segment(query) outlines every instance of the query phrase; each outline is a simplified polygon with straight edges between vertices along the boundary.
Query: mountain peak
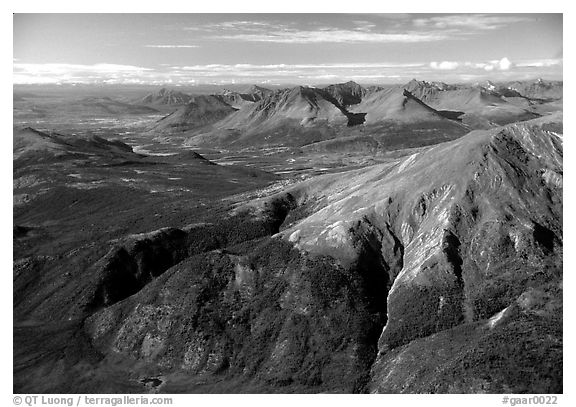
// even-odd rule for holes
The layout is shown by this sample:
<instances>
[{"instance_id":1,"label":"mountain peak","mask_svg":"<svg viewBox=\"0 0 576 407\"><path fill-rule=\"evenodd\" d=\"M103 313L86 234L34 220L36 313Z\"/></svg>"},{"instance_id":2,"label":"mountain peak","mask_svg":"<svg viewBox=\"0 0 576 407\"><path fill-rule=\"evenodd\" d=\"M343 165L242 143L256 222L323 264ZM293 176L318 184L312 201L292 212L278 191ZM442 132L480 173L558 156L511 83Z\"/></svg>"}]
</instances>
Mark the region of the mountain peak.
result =
<instances>
[{"instance_id":1,"label":"mountain peak","mask_svg":"<svg viewBox=\"0 0 576 407\"><path fill-rule=\"evenodd\" d=\"M271 92L271 90L267 88L262 87L254 84L247 90L252 93L257 92L263 92L261 91L267 92Z\"/></svg>"},{"instance_id":2,"label":"mountain peak","mask_svg":"<svg viewBox=\"0 0 576 407\"><path fill-rule=\"evenodd\" d=\"M158 91L154 93L150 93L140 101L145 104L170 105L181 105L189 102L191 96L185 93L164 87Z\"/></svg>"},{"instance_id":3,"label":"mountain peak","mask_svg":"<svg viewBox=\"0 0 576 407\"><path fill-rule=\"evenodd\" d=\"M214 123L222 119L237 110L214 95L196 95L190 96L187 103L174 112L160 119L150 130L172 132L182 132L206 126Z\"/></svg>"},{"instance_id":4,"label":"mountain peak","mask_svg":"<svg viewBox=\"0 0 576 407\"><path fill-rule=\"evenodd\" d=\"M323 90L327 92L343 106L347 106L354 105L360 103L362 99L366 93L366 89L357 83L353 81L348 81L348 82L330 85L323 88Z\"/></svg>"},{"instance_id":5,"label":"mountain peak","mask_svg":"<svg viewBox=\"0 0 576 407\"><path fill-rule=\"evenodd\" d=\"M416 78L412 78L406 85L406 87L410 86L411 85L416 85L418 86L426 84L426 82L424 81L417 80Z\"/></svg>"}]
</instances>

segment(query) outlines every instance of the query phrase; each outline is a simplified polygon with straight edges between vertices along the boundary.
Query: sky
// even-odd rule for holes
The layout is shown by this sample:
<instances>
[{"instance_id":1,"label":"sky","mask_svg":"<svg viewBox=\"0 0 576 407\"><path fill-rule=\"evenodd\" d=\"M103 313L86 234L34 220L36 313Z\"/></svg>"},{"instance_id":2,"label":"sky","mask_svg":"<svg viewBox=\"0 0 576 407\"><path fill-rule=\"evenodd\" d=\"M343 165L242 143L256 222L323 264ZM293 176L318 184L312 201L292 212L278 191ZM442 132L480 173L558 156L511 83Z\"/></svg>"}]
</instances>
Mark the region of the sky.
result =
<instances>
[{"instance_id":1,"label":"sky","mask_svg":"<svg viewBox=\"0 0 576 407\"><path fill-rule=\"evenodd\" d=\"M459 82L497 81L540 78L563 79L563 14L13 14L13 84L93 83L98 84L170 84L177 85L247 83L272 84L324 84L352 80L364 84L404 83L413 78L432 81Z\"/></svg>"}]
</instances>

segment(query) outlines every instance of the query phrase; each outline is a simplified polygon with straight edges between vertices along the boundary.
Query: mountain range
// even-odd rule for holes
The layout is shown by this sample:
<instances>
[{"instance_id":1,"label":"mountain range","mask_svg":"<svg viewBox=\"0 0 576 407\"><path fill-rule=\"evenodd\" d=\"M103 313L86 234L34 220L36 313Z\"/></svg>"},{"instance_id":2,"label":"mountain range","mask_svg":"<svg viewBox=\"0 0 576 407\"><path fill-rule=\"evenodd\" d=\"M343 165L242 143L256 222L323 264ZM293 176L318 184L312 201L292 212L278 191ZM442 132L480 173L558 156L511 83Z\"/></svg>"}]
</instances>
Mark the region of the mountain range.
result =
<instances>
[{"instance_id":1,"label":"mountain range","mask_svg":"<svg viewBox=\"0 0 576 407\"><path fill-rule=\"evenodd\" d=\"M465 84L450 84L412 80L407 84L366 88L352 82L321 87L299 86L274 91L256 87L180 98L168 89L145 104L139 96L136 106L171 112L158 121L143 109L141 129L101 137L88 130L78 134L16 126L13 133L13 282L14 392L29 393L453 393L553 394L563 392L563 123L561 83L543 81ZM113 99L91 97L86 103L96 106Z\"/></svg>"},{"instance_id":2,"label":"mountain range","mask_svg":"<svg viewBox=\"0 0 576 407\"><path fill-rule=\"evenodd\" d=\"M218 146L224 144L305 145L350 137L357 138L362 131L357 128L369 128L372 135L386 133L381 129L392 127L401 132L405 129L438 132L462 135L475 128L484 129L512 122L537 118L544 112L561 109L561 83L538 81L518 88L529 93L530 97L526 96L506 85L496 85L489 83L474 85L450 85L443 83L412 80L405 85L365 88L354 82L331 85L323 88L302 86L275 91L252 88L249 93L225 92L214 96L236 110L226 109L220 105L212 103L208 109L197 105L183 106L167 120L163 119L150 129L163 134L187 131L188 145ZM554 99L545 99L546 95L555 95ZM208 113L213 108L218 114ZM290 136L282 137L286 132Z\"/></svg>"}]
</instances>

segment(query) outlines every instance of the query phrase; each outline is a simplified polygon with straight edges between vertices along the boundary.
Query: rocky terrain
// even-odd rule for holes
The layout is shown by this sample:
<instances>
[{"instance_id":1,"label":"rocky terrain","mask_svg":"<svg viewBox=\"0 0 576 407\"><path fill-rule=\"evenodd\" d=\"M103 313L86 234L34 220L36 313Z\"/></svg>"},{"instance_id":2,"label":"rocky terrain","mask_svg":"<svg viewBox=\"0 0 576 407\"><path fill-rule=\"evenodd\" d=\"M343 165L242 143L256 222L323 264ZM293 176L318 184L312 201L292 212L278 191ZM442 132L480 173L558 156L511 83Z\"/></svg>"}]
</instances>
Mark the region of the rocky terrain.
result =
<instances>
[{"instance_id":1,"label":"rocky terrain","mask_svg":"<svg viewBox=\"0 0 576 407\"><path fill-rule=\"evenodd\" d=\"M159 120L150 130L156 132L166 132L170 133L177 132L182 132L196 128L200 128L218 121L227 116L236 110L228 104L216 97L211 95L201 95L192 98L183 106L174 112Z\"/></svg>"},{"instance_id":2,"label":"rocky terrain","mask_svg":"<svg viewBox=\"0 0 576 407\"><path fill-rule=\"evenodd\" d=\"M517 92L524 97L542 100L555 100L563 98L563 83L560 81L547 81L542 79L538 79L535 81L514 81L507 83L501 86Z\"/></svg>"},{"instance_id":3,"label":"rocky terrain","mask_svg":"<svg viewBox=\"0 0 576 407\"><path fill-rule=\"evenodd\" d=\"M360 85L354 81L350 81L345 83L330 85L323 89L334 98L340 105L345 106L349 106L359 104L362 100L364 96L368 93L368 90L364 88Z\"/></svg>"},{"instance_id":4,"label":"rocky terrain","mask_svg":"<svg viewBox=\"0 0 576 407\"><path fill-rule=\"evenodd\" d=\"M406 89L413 93L418 98L433 108L443 111L461 111L460 119L474 127L480 117L485 122L498 125L535 118L540 116L540 109L548 107L550 102L562 100L562 88L560 83L550 82L545 85L543 81L539 81L527 83L505 84L497 85L489 81L475 86L458 86L441 83L431 83L424 81L413 80L406 85Z\"/></svg>"},{"instance_id":5,"label":"rocky terrain","mask_svg":"<svg viewBox=\"0 0 576 407\"><path fill-rule=\"evenodd\" d=\"M486 129L509 123L533 119L562 109L562 97L557 83L525 85L522 89L544 89L540 94L535 91L526 91L532 96L525 96L505 84L452 85L413 80L404 85L365 88L354 82L331 85L323 88L302 86L266 94L260 99L253 102L236 94L228 93L228 99L219 96L224 102L233 106L238 110L200 129L187 132L189 146L200 147L219 147L232 145L236 148L251 146L280 146L301 147L316 151L387 151L414 147L453 139L475 129ZM542 97L553 88L555 97L547 98ZM394 139L393 135L398 135L400 139Z\"/></svg>"},{"instance_id":6,"label":"rocky terrain","mask_svg":"<svg viewBox=\"0 0 576 407\"><path fill-rule=\"evenodd\" d=\"M193 96L177 104L172 91L162 92L177 110L160 120L153 118L125 137L104 137L88 132L77 134L17 126L13 134L14 391L56 393L258 393L562 393L563 352L562 264L563 249L563 128L561 84L541 82L461 85L413 81L405 85L366 88L352 82L322 87L298 87L274 91L256 87L245 91ZM157 153L144 153L130 146L145 144Z\"/></svg>"},{"instance_id":7,"label":"rocky terrain","mask_svg":"<svg viewBox=\"0 0 576 407\"><path fill-rule=\"evenodd\" d=\"M191 96L183 92L172 90L173 89L162 88L158 92L150 93L140 100L142 104L159 105L182 105L187 103L191 101Z\"/></svg>"},{"instance_id":8,"label":"rocky terrain","mask_svg":"<svg viewBox=\"0 0 576 407\"><path fill-rule=\"evenodd\" d=\"M233 91L226 88L221 94L215 95L220 98L226 103L237 109L239 109L244 106L250 105L261 100L266 97L274 93L272 90L258 86L254 85L243 91Z\"/></svg>"}]
</instances>

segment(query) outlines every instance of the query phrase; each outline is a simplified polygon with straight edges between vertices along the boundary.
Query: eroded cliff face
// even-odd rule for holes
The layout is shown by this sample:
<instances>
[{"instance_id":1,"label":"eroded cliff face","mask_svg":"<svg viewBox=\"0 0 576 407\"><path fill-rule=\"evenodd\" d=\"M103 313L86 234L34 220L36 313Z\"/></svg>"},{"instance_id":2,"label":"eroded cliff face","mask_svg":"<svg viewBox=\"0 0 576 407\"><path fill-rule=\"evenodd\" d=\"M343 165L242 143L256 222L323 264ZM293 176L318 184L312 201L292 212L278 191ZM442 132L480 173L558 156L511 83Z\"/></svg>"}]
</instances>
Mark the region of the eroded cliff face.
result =
<instances>
[{"instance_id":1,"label":"eroded cliff face","mask_svg":"<svg viewBox=\"0 0 576 407\"><path fill-rule=\"evenodd\" d=\"M537 347L551 331L556 341L561 341L561 323L558 314L561 306L562 244L562 136L551 130L560 117L512 125L487 132L474 132L457 141L437 146L399 162L393 167L381 166L342 181L333 181L324 197L328 202L323 209L287 230L285 236L303 250L330 254L349 262L363 255L354 243L359 236L357 224L369 224L381 236L391 236L402 249L400 272L386 271L393 282L389 292L381 291L387 298L387 321L379 340L379 356L374 364L370 391L409 391L502 391L508 389L531 390L509 371L512 365L526 367L535 358L550 358L555 363L544 363L543 375L557 378L562 372L553 366L562 359L558 349L545 357ZM441 363L467 363L464 356L448 351L437 362L414 362L425 358L423 349L414 350L413 341L420 338L440 341L432 335L455 327L475 333L467 339L459 338L461 346L477 357L475 368L470 370L460 367L461 374L453 385L444 377L436 378L427 388L415 377L427 369L445 368ZM491 342L511 330L526 330L532 323L547 326L522 339L516 336L511 341L526 349L524 355L496 347L490 351L502 361L497 369L477 356L489 347L478 346L480 336ZM389 244L381 244L382 258L392 253ZM492 318L487 334L477 323ZM553 379L535 387L553 386ZM408 358L414 363L410 366L402 363ZM401 353L394 350L408 343ZM482 379L476 377L482 371Z\"/></svg>"},{"instance_id":2,"label":"eroded cliff face","mask_svg":"<svg viewBox=\"0 0 576 407\"><path fill-rule=\"evenodd\" d=\"M486 131L475 131L458 140L436 146L398 161L335 175L313 178L274 196L240 206L230 219L248 213L256 232L236 239L215 239L218 243L193 252L147 283L138 293L105 307L86 319L85 328L96 346L103 354L118 354L153 365L164 376L184 371L188 376L221 383L233 379L296 391L447 392L561 392L562 330L562 155L561 116L557 115ZM219 233L216 229L203 229L205 233Z\"/></svg>"}]
</instances>

